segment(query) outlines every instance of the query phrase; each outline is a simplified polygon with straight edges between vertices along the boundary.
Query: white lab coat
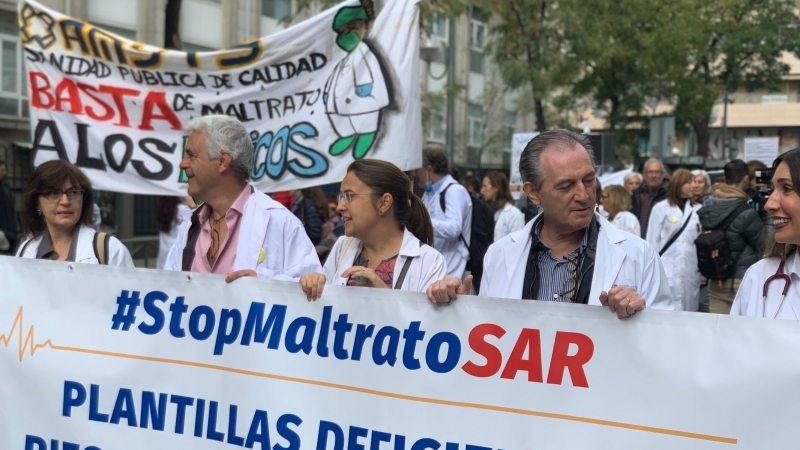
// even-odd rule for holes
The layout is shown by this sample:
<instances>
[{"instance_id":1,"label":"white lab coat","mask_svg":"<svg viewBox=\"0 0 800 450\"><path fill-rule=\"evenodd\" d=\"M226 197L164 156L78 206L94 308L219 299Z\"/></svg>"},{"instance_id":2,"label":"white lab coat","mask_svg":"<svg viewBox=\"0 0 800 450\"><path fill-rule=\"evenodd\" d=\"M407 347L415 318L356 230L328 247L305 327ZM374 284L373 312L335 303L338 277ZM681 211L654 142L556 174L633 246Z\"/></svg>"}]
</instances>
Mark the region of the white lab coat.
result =
<instances>
[{"instance_id":1,"label":"white lab coat","mask_svg":"<svg viewBox=\"0 0 800 450\"><path fill-rule=\"evenodd\" d=\"M525 226L524 215L520 210L510 203L506 203L502 210L496 211L494 217L495 221L494 238L494 242L498 241L512 232L519 230Z\"/></svg>"},{"instance_id":2,"label":"white lab coat","mask_svg":"<svg viewBox=\"0 0 800 450\"><path fill-rule=\"evenodd\" d=\"M281 204L249 185L254 191L245 204L239 227L239 233L234 266L234 271L249 269L255 271L260 278L296 281L303 275L322 271L316 251L299 220ZM168 255L164 270L182 271L183 251L187 241L192 211L185 212L177 237ZM264 250L263 260L259 261Z\"/></svg>"},{"instance_id":3,"label":"white lab coat","mask_svg":"<svg viewBox=\"0 0 800 450\"><path fill-rule=\"evenodd\" d=\"M702 205L687 205L683 208L669 205L666 199L653 206L648 220L647 240L658 253L677 231L678 232L688 218L689 223L680 236L661 257L662 262L669 281L669 286L674 298L682 304L685 311L699 311L699 291L701 278L698 268L696 247L694 242L702 230L696 210Z\"/></svg>"},{"instance_id":4,"label":"white lab coat","mask_svg":"<svg viewBox=\"0 0 800 450\"><path fill-rule=\"evenodd\" d=\"M642 297L649 308L672 310L681 310L681 304L673 300L661 262L657 254L649 244L638 237L618 230L598 214L594 215L600 227L588 305L601 305L599 298L601 291L608 291L616 285L633 287ZM480 290L481 296L521 299L527 261L531 245L531 230L536 219L528 222L524 228L507 236L489 247L484 260L484 272Z\"/></svg>"},{"instance_id":5,"label":"white lab coat","mask_svg":"<svg viewBox=\"0 0 800 450\"><path fill-rule=\"evenodd\" d=\"M766 280L776 273L780 262L780 258L768 258L760 261L751 266L744 275L732 306L730 315L756 317L764 317L763 290ZM789 289L780 310L777 310L785 284L783 280L777 279L768 286L766 305L766 318L773 318L778 311L777 319L800 320L800 257L796 252L788 257L784 269L784 273L790 276L791 282Z\"/></svg>"},{"instance_id":6,"label":"white lab coat","mask_svg":"<svg viewBox=\"0 0 800 450\"><path fill-rule=\"evenodd\" d=\"M403 239L395 267L392 286L396 285L403 266L408 258L413 258L400 291L425 292L432 283L442 279L447 275L446 262L443 256L433 248L427 245L420 246L420 240L405 228ZM347 279L341 277L341 273L353 266L355 260L363 248L362 242L358 239L341 236L334 245L326 261L323 271L328 285L346 285ZM348 239L352 241L343 256L342 252Z\"/></svg>"},{"instance_id":7,"label":"white lab coat","mask_svg":"<svg viewBox=\"0 0 800 450\"><path fill-rule=\"evenodd\" d=\"M75 262L79 263L94 264L100 264L95 254L93 243L96 232L93 228L80 223L75 258ZM127 247L123 244L115 237L111 236L109 240L109 247L107 251L108 265L112 266L127 267L135 267L132 259ZM26 252L20 256L25 258L35 259L44 235L40 235L28 244L27 241L21 245L16 256L19 256L24 247Z\"/></svg>"},{"instance_id":8,"label":"white lab coat","mask_svg":"<svg viewBox=\"0 0 800 450\"><path fill-rule=\"evenodd\" d=\"M462 280L469 255L468 246L459 240L460 234L469 245L472 223L472 200L467 190L450 176L446 174L440 181L435 192L426 192L422 199L430 215L434 233L434 248L443 255L447 263L448 276L455 276ZM439 198L442 190L452 183L456 183L449 188L445 194L446 213L442 211Z\"/></svg>"},{"instance_id":9,"label":"white lab coat","mask_svg":"<svg viewBox=\"0 0 800 450\"><path fill-rule=\"evenodd\" d=\"M338 122L334 116L359 116L358 120L351 122L355 132L361 134L377 131L379 112L390 104L388 90L380 64L376 56L365 42L361 41L355 49L344 57L334 68L324 87L323 99L327 113L332 116L332 123L341 137L352 135L349 120L347 125ZM357 95L357 87L371 86L369 94L363 97Z\"/></svg>"},{"instance_id":10,"label":"white lab coat","mask_svg":"<svg viewBox=\"0 0 800 450\"><path fill-rule=\"evenodd\" d=\"M631 213L627 211L618 212L611 222L614 226L620 230L628 232L637 236L641 236L641 232L640 225L639 221L637 217Z\"/></svg>"},{"instance_id":11,"label":"white lab coat","mask_svg":"<svg viewBox=\"0 0 800 450\"><path fill-rule=\"evenodd\" d=\"M156 268L160 270L163 270L165 266L168 254L177 238L179 228L185 216L190 216L191 210L188 206L180 202L177 206L177 212L171 228L168 232L159 231L159 244Z\"/></svg>"}]
</instances>

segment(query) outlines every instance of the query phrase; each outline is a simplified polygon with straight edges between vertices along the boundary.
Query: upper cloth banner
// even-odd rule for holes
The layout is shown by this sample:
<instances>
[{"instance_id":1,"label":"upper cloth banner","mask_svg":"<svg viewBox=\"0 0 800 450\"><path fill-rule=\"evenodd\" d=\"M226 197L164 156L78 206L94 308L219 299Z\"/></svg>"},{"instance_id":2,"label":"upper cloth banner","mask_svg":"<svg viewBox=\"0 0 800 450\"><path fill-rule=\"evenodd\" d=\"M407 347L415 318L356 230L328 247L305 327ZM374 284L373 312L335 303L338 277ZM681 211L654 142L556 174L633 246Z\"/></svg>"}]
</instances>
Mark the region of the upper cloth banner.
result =
<instances>
[{"instance_id":1,"label":"upper cloth banner","mask_svg":"<svg viewBox=\"0 0 800 450\"><path fill-rule=\"evenodd\" d=\"M607 308L464 296L449 306L434 306L421 294L379 289L327 286L321 300L308 303L298 284L245 278L226 286L222 276L129 269L0 257L0 448L4 450L121 450L214 449L301 450L726 449L797 449L796 413L800 402L800 331L796 322L646 310L629 320L619 320Z\"/></svg>"},{"instance_id":2,"label":"upper cloth banner","mask_svg":"<svg viewBox=\"0 0 800 450\"><path fill-rule=\"evenodd\" d=\"M421 126L417 0L392 0L377 15L372 0L350 0L281 32L222 51L197 53L166 50L126 39L82 21L61 14L32 1L21 2L19 20L28 80L34 165L58 158L75 163L87 174L95 188L115 192L158 195L186 195L185 176L179 168L188 136L184 130L191 119L210 114L227 114L240 120L250 133L255 148L251 177L260 190L269 192L340 182L354 159L372 158L390 161L405 171L421 167Z\"/></svg>"}]
</instances>

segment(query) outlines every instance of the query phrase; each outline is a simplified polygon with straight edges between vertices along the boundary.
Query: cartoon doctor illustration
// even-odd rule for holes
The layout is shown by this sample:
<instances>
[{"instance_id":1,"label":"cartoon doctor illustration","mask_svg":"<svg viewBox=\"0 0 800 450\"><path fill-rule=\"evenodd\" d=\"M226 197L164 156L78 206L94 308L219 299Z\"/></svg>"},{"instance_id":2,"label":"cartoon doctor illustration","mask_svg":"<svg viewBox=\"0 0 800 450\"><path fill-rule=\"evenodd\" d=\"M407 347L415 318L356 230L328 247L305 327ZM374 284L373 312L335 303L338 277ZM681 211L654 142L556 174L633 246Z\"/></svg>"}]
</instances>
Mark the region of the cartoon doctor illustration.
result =
<instances>
[{"instance_id":1,"label":"cartoon doctor illustration","mask_svg":"<svg viewBox=\"0 0 800 450\"><path fill-rule=\"evenodd\" d=\"M374 144L381 121L381 111L390 105L389 93L383 72L377 56L364 40L374 17L372 1L362 1L362 6L344 7L335 15L333 28L338 34L336 42L339 47L348 53L335 67L324 88L323 99L328 117L339 138L332 144L329 150L330 154L335 156L343 153L353 147L354 159L361 159L366 155Z\"/></svg>"}]
</instances>

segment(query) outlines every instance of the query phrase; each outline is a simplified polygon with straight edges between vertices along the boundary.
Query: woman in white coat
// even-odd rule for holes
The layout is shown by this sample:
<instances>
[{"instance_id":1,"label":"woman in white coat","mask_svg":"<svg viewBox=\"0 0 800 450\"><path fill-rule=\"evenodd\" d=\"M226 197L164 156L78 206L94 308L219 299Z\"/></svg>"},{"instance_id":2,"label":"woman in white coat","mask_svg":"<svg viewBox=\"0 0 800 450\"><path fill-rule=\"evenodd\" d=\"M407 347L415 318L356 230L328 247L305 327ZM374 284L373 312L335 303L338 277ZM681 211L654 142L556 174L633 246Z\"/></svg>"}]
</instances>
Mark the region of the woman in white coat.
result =
<instances>
[{"instance_id":1,"label":"woman in white coat","mask_svg":"<svg viewBox=\"0 0 800 450\"><path fill-rule=\"evenodd\" d=\"M300 279L301 288L310 301L320 297L326 284L396 289L423 293L432 283L445 277L447 272L445 258L433 248L433 229L427 210L421 200L409 190L410 180L399 168L388 162L376 160L362 160L352 162L342 183L337 211L341 214L345 224L345 236L340 237L331 250L321 273L303 275Z\"/></svg>"},{"instance_id":2,"label":"woman in white coat","mask_svg":"<svg viewBox=\"0 0 800 450\"><path fill-rule=\"evenodd\" d=\"M637 236L641 236L639 220L636 216L629 212L632 206L631 197L630 193L622 186L618 185L611 185L604 189L600 197L600 203L603 208L608 214L607 218L617 229L628 232Z\"/></svg>"},{"instance_id":3,"label":"woman in white coat","mask_svg":"<svg viewBox=\"0 0 800 450\"><path fill-rule=\"evenodd\" d=\"M94 219L93 213L92 188L88 178L73 164L60 160L53 160L39 166L32 172L24 198L25 207L23 215L26 231L33 236L21 245L17 256L25 258L64 261L93 264L105 264L117 266L134 267L132 259L126 247L118 239L106 235L102 242L95 242L96 231L92 227Z\"/></svg>"},{"instance_id":4,"label":"woman in white coat","mask_svg":"<svg viewBox=\"0 0 800 450\"><path fill-rule=\"evenodd\" d=\"M800 244L800 149L794 149L779 156L774 162L772 168L774 190L765 205L765 210L770 214L775 225L775 232L767 239L765 258L751 266L744 275L730 312L731 315L773 318L796 320L800 319L800 285L797 281L800 276L800 256L797 251ZM767 283L768 278L781 274L771 282ZM766 300L762 295L766 286L767 290ZM793 281L787 287L787 280Z\"/></svg>"},{"instance_id":5,"label":"woman in white coat","mask_svg":"<svg viewBox=\"0 0 800 450\"><path fill-rule=\"evenodd\" d=\"M481 193L484 197L493 207L495 211L494 218L495 220L494 243L511 233L521 229L525 226L524 215L514 204L515 203L510 191L508 179L504 173L497 171L488 171L484 177L482 183Z\"/></svg>"},{"instance_id":6,"label":"woman in white coat","mask_svg":"<svg viewBox=\"0 0 800 450\"><path fill-rule=\"evenodd\" d=\"M672 175L667 190L667 198L653 206L648 223L647 240L660 254L674 299L682 304L684 311L699 311L699 302L700 275L698 269L697 254L694 242L702 230L696 211L701 205L694 203L692 190L694 177L688 170L679 169Z\"/></svg>"}]
</instances>

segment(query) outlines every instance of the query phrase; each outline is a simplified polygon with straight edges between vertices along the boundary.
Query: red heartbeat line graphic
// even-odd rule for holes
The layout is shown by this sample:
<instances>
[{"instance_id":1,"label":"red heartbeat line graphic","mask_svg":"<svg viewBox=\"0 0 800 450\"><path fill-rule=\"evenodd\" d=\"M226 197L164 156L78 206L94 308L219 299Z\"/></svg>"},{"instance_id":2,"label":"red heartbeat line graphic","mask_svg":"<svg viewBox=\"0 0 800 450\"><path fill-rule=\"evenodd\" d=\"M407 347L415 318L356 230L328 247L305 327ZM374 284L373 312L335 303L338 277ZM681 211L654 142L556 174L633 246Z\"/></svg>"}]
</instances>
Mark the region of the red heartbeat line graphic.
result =
<instances>
[{"instance_id":1,"label":"red heartbeat line graphic","mask_svg":"<svg viewBox=\"0 0 800 450\"><path fill-rule=\"evenodd\" d=\"M41 344L36 344L34 337L34 325L30 326L23 340L23 307L20 307L10 329L7 334L0 334L0 341L7 349L16 330L18 337L18 361L22 361L26 351L30 347L30 356L34 356L37 350L47 347L53 348L53 344L49 339Z\"/></svg>"}]
</instances>

